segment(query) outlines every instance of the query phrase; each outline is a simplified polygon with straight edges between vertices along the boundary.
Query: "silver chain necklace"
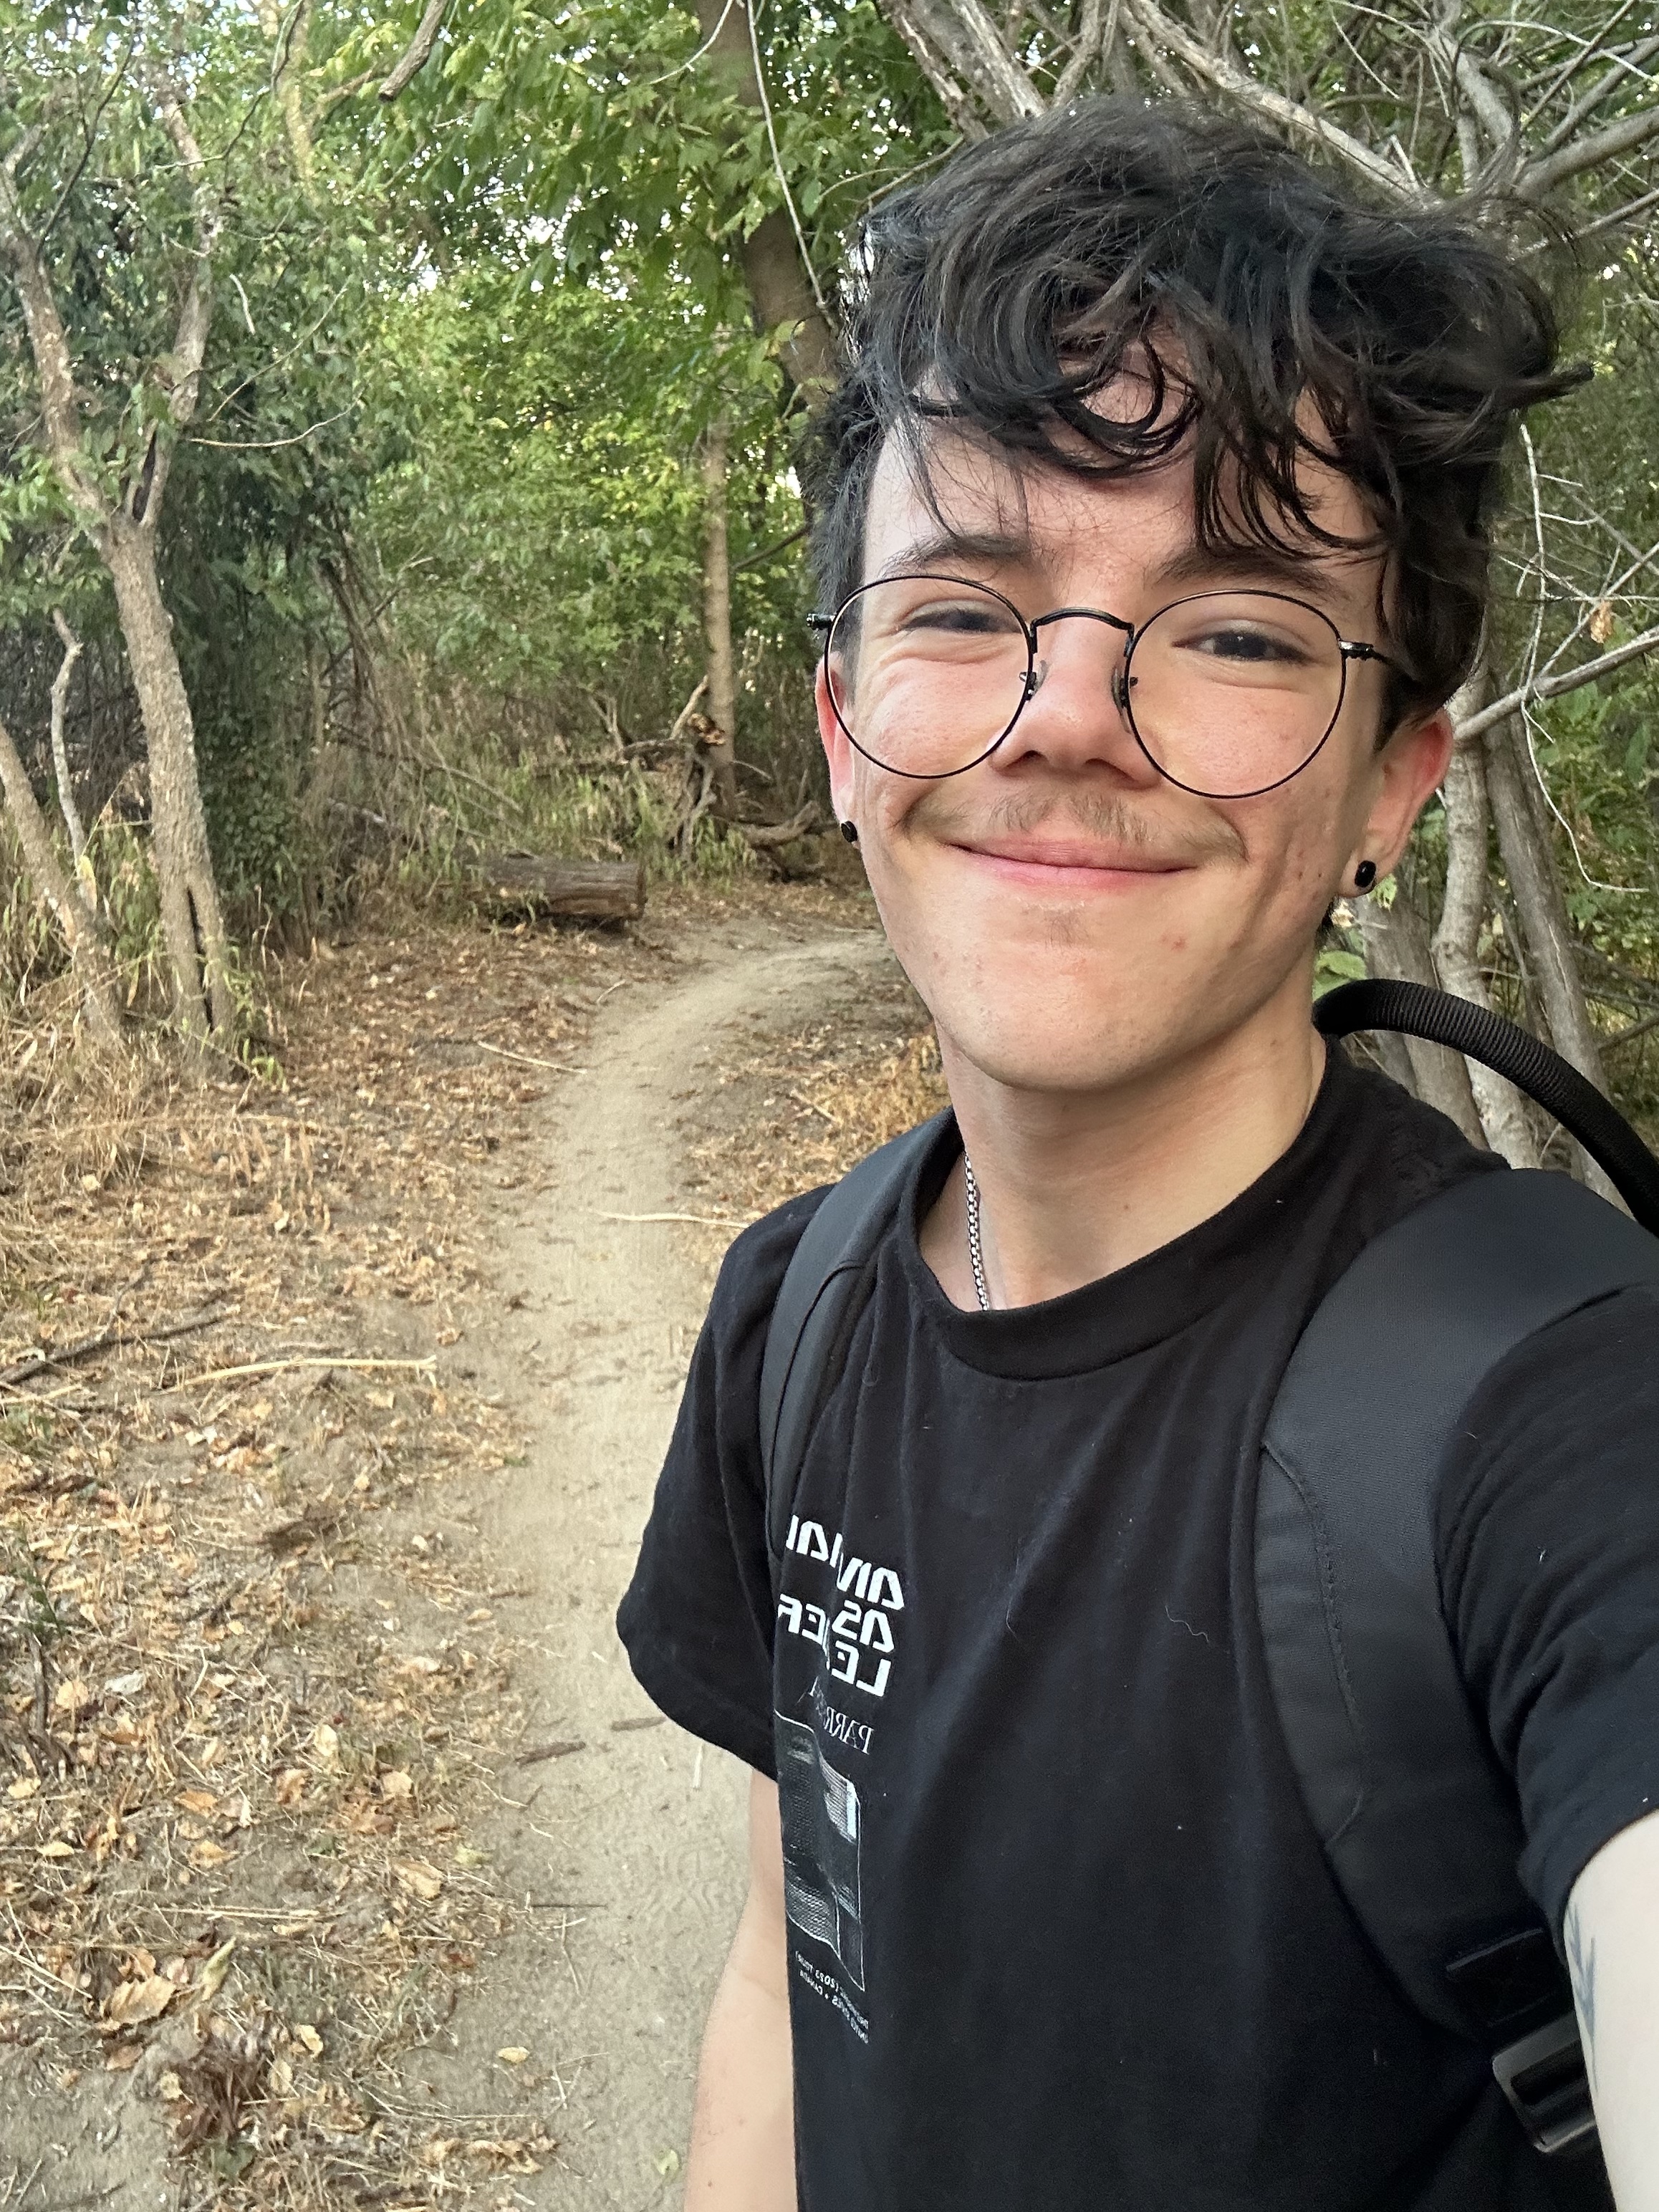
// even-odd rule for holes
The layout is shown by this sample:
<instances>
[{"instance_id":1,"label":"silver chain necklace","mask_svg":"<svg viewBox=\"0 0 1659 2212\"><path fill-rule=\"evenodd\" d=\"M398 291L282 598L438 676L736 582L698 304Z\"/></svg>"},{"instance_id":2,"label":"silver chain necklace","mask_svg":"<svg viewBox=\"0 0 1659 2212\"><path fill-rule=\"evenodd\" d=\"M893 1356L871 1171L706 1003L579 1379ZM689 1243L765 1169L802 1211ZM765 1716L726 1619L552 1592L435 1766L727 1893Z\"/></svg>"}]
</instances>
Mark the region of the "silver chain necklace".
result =
<instances>
[{"instance_id":1,"label":"silver chain necklace","mask_svg":"<svg viewBox=\"0 0 1659 2212\"><path fill-rule=\"evenodd\" d=\"M993 1310L985 1271L982 1249L981 1206L979 1189L970 1160L964 1151L963 1159L968 1249L979 1309L985 1313Z\"/></svg>"}]
</instances>

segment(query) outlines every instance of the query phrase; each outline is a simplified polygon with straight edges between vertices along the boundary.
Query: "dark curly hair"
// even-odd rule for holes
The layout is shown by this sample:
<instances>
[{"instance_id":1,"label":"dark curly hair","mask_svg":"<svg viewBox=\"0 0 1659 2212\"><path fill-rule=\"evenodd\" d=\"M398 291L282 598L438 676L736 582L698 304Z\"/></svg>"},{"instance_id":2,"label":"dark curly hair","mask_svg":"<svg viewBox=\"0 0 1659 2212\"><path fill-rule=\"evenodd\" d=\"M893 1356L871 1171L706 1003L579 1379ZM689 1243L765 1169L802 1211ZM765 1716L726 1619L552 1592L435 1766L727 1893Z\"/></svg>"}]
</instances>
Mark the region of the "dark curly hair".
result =
<instances>
[{"instance_id":1,"label":"dark curly hair","mask_svg":"<svg viewBox=\"0 0 1659 2212\"><path fill-rule=\"evenodd\" d=\"M1516 413L1581 381L1588 370L1558 366L1557 321L1544 289L1462 209L1372 205L1273 139L1179 105L1104 97L1006 130L880 205L867 225L855 278L850 364L820 422L811 463L814 560L827 611L860 580L870 481L888 433L902 436L925 484L927 425L941 419L969 428L1009 453L1104 477L1154 465L1191 440L1196 538L1208 550L1251 543L1293 556L1355 541L1333 537L1306 506L1297 463L1316 455L1354 486L1374 526L1364 546L1383 554L1387 628L1411 672L1388 702L1389 724L1439 706L1467 675L1477 650L1486 601L1490 524L1507 435ZM1145 411L1124 421L1088 404L1127 363L1152 380Z\"/></svg>"}]
</instances>

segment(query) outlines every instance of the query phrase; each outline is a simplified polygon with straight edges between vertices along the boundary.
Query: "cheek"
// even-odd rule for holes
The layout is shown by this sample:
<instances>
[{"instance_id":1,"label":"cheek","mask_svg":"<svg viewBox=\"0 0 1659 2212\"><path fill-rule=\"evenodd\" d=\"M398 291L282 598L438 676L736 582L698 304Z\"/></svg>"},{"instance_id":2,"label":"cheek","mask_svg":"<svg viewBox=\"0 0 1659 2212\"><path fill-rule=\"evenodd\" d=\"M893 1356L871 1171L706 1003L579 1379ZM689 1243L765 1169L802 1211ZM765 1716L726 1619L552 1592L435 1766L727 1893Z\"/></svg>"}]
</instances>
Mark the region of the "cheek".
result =
<instances>
[{"instance_id":1,"label":"cheek","mask_svg":"<svg viewBox=\"0 0 1659 2212\"><path fill-rule=\"evenodd\" d=\"M1238 819L1246 845L1246 875L1260 903L1294 908L1322 907L1337 887L1342 864L1355 834L1347 819L1350 810L1346 786L1334 780L1300 789L1294 784L1277 796L1280 804L1253 819Z\"/></svg>"}]
</instances>

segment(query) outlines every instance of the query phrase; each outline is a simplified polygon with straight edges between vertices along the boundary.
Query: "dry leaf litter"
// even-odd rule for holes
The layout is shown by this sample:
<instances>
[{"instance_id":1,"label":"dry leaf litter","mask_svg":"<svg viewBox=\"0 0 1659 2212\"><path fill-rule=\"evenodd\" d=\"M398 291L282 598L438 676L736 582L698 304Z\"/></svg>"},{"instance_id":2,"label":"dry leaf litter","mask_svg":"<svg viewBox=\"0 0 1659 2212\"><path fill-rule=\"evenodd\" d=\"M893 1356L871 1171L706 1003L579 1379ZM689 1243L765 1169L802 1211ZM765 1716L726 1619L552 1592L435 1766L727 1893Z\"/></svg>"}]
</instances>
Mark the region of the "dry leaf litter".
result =
<instances>
[{"instance_id":1,"label":"dry leaf litter","mask_svg":"<svg viewBox=\"0 0 1659 2212\"><path fill-rule=\"evenodd\" d=\"M662 937L439 928L392 915L271 976L272 1077L191 1085L147 1060L114 1073L71 1054L62 1024L0 1029L0 2079L70 2088L89 2069L125 2074L167 2115L173 2147L218 2206L499 2203L557 2152L557 2112L438 2112L410 2104L397 2062L438 2027L514 1918L469 1835L468 1808L495 1795L521 1734L511 1640L496 1627L481 1564L468 1555L466 1479L515 1464L522 1441L469 1374L465 1346L489 1273L474 1241L493 1191L537 1187L525 1154L580 1063L585 1023L606 989L650 968ZM793 1036L732 1035L685 1129L692 1194L733 1226L819 1182L944 1103L936 1046L920 1004L896 973ZM658 901L653 925L671 936L755 901L785 898L799 920L868 921L842 890ZM27 2182L0 2158L0 2205ZM711 1267L726 1236L707 1230Z\"/></svg>"},{"instance_id":2,"label":"dry leaf litter","mask_svg":"<svg viewBox=\"0 0 1659 2212\"><path fill-rule=\"evenodd\" d=\"M466 1547L465 1479L512 1465L520 1448L504 1413L471 1389L465 1345L482 1278L474 1225L491 1188L514 1188L600 990L649 958L649 946L602 933L416 929L407 921L283 966L271 980L279 1079L185 1084L145 1060L117 1074L88 1066L48 1023L0 1032L0 2096L71 2087L87 2069L126 2071L167 2113L173 2146L222 2205L444 2203L544 2163L556 2148L554 2119L411 2110L398 2085L398 2055L432 2031L511 1918L465 1829L465 1807L491 1791L519 1727L513 1656Z\"/></svg>"}]
</instances>

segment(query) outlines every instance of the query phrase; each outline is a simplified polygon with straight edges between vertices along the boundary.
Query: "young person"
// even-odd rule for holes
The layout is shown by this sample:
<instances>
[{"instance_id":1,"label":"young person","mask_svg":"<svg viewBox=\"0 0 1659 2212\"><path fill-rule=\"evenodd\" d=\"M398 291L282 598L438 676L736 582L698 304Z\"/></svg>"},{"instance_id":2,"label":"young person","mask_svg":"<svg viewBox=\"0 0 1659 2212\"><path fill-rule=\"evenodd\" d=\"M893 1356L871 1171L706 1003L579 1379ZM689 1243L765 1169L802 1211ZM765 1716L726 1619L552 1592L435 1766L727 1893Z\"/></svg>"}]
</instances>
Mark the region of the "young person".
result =
<instances>
[{"instance_id":1,"label":"young person","mask_svg":"<svg viewBox=\"0 0 1659 2212\"><path fill-rule=\"evenodd\" d=\"M1103 101L1006 131L884 205L872 229L852 362L828 419L815 536L830 629L817 704L837 812L854 828L890 942L935 1019L953 1110L878 1256L873 1293L809 1443L783 1559L769 1558L757 1423L761 1348L784 1268L822 1194L794 1200L738 1237L720 1274L620 1626L640 1681L666 1713L752 1765L751 1889L706 2035L687 2202L714 2212L1515 2212L1608 2201L1601 2160L1537 2157L1476 2051L1417 2014L1356 1928L1300 1802L1263 1667L1249 1536L1261 1428L1304 1324L1360 1248L1435 1192L1499 1165L1385 1080L1327 1054L1309 1020L1315 939L1333 899L1388 875L1449 759L1447 701L1478 650L1498 465L1515 412L1565 391L1548 307L1522 269L1451 215L1369 207L1277 145L1178 109ZM1535 1335L1479 1394L1439 1470L1435 1540L1445 1611L1469 1694L1523 1808L1526 1886L1571 1949L1607 2166L1621 2212L1659 2203L1659 1333L1655 1297L1630 1291Z\"/></svg>"}]
</instances>

